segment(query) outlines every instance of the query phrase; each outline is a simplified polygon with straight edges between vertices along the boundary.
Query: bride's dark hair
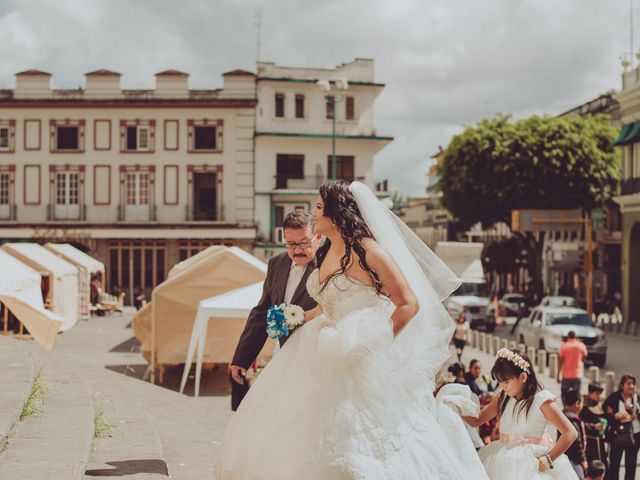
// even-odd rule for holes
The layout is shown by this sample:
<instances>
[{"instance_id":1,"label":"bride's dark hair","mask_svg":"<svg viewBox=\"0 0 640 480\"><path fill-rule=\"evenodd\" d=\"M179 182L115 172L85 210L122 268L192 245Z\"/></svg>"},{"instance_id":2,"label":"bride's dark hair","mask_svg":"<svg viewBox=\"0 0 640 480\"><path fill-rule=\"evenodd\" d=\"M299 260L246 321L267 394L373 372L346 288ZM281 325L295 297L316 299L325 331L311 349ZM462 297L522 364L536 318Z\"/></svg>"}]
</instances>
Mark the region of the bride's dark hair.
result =
<instances>
[{"instance_id":1,"label":"bride's dark hair","mask_svg":"<svg viewBox=\"0 0 640 480\"><path fill-rule=\"evenodd\" d=\"M383 286L377 274L368 264L366 260L366 252L360 241L365 238L374 238L364 220L353 195L349 188L349 183L343 180L335 180L322 184L319 188L319 192L324 204L324 215L331 219L336 226L345 244L345 252L340 261L340 270L332 273L326 280L322 288L326 286L329 280L338 275L345 273L350 264L352 251L356 253L359 259L358 264L369 274L376 292L381 295L385 295L382 290ZM332 243L327 239L317 252L318 265L321 265Z\"/></svg>"}]
</instances>

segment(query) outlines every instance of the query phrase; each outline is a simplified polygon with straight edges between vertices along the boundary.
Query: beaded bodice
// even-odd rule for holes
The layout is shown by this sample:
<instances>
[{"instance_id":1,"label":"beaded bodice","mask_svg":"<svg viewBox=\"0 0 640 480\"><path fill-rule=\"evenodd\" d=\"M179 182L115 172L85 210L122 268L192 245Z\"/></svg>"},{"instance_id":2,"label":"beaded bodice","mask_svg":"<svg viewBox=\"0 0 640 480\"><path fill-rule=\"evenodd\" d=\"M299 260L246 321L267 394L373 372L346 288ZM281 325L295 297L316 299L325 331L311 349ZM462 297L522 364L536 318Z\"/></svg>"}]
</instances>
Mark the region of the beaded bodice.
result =
<instances>
[{"instance_id":1,"label":"beaded bodice","mask_svg":"<svg viewBox=\"0 0 640 480\"><path fill-rule=\"evenodd\" d=\"M326 316L326 321L331 324L335 324L337 321L350 313L362 308L378 306L382 304L388 304L389 300L382 296L378 295L376 291L372 286L353 279L344 274L340 274L333 277L329 280L324 290L320 282L319 269L316 268L309 276L307 282L307 289L312 298L321 305Z\"/></svg>"}]
</instances>

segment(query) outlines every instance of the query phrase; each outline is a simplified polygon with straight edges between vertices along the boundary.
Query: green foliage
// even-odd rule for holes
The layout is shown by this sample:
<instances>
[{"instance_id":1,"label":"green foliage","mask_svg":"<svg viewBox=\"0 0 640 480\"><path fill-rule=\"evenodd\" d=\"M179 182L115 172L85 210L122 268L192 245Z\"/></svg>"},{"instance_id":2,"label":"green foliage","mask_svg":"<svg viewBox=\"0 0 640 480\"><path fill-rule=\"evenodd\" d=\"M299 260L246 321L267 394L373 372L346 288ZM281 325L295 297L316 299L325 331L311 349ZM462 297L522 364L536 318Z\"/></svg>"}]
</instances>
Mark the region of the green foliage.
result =
<instances>
[{"instance_id":1,"label":"green foliage","mask_svg":"<svg viewBox=\"0 0 640 480\"><path fill-rule=\"evenodd\" d=\"M120 433L119 428L109 420L105 413L107 409L113 411L115 407L112 400L107 398L103 398L100 392L99 392L92 396L94 408L94 437L99 438L112 437Z\"/></svg>"},{"instance_id":2,"label":"green foliage","mask_svg":"<svg viewBox=\"0 0 640 480\"><path fill-rule=\"evenodd\" d=\"M502 238L486 243L483 249L482 256L483 262L486 269L497 273L504 274L511 272L516 264L516 260L520 260L526 257L521 253L528 250L528 246L520 236L513 236L508 238Z\"/></svg>"},{"instance_id":3,"label":"green foliage","mask_svg":"<svg viewBox=\"0 0 640 480\"><path fill-rule=\"evenodd\" d=\"M41 415L44 410L44 397L46 393L47 387L44 381L39 374L34 381L30 395L24 405L21 414L21 418L23 418L34 415Z\"/></svg>"},{"instance_id":4,"label":"green foliage","mask_svg":"<svg viewBox=\"0 0 640 480\"><path fill-rule=\"evenodd\" d=\"M100 411L95 413L94 418L94 434L95 438L100 438L111 437L115 435L120 431L112 422L111 423L102 411Z\"/></svg>"},{"instance_id":5,"label":"green foliage","mask_svg":"<svg viewBox=\"0 0 640 480\"><path fill-rule=\"evenodd\" d=\"M555 209L592 208L614 195L620 172L620 157L613 144L619 130L611 125L610 116L601 114L587 117L563 117L535 116L513 122L510 116L499 115L492 119L484 120L453 138L439 164L441 174L440 187L443 193L443 205L466 226L481 221L485 226L500 221L510 224L512 209Z\"/></svg>"}]
</instances>

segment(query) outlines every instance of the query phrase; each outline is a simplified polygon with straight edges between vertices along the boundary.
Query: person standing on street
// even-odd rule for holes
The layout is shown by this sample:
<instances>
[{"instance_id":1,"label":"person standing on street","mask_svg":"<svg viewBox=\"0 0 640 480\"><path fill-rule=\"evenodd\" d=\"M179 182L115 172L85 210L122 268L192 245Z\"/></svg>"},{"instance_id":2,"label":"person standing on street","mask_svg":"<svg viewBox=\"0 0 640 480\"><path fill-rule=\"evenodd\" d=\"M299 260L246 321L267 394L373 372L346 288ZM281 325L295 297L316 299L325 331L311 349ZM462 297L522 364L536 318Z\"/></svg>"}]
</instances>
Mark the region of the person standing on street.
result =
<instances>
[{"instance_id":1,"label":"person standing on street","mask_svg":"<svg viewBox=\"0 0 640 480\"><path fill-rule=\"evenodd\" d=\"M606 428L608 422L601 404L601 400L603 388L600 384L595 382L588 385L588 394L583 407L580 413L580 417L585 422L586 438L586 452L587 460L590 464L595 460L602 462L606 465L608 461L606 454L604 437Z\"/></svg>"},{"instance_id":2,"label":"person standing on street","mask_svg":"<svg viewBox=\"0 0 640 480\"><path fill-rule=\"evenodd\" d=\"M569 459L579 479L584 480L588 466L586 454L586 436L584 423L579 416L582 406L582 400L580 392L576 390L569 390L565 395L566 400L563 411L565 415L573 425L578 434L577 438L570 446L565 453Z\"/></svg>"},{"instance_id":3,"label":"person standing on street","mask_svg":"<svg viewBox=\"0 0 640 480\"><path fill-rule=\"evenodd\" d=\"M458 358L458 362L461 362L461 357L464 349L467 342L470 328L470 322L469 317L471 317L471 312L469 311L469 307L465 306L463 310L459 316L457 320L456 326L453 338L453 341L456 349L456 353Z\"/></svg>"},{"instance_id":4,"label":"person standing on street","mask_svg":"<svg viewBox=\"0 0 640 480\"><path fill-rule=\"evenodd\" d=\"M635 475L638 452L640 445L640 407L636 390L636 377L630 374L626 374L621 377L618 390L610 395L605 401L603 407L608 418L610 427L607 436L607 440L610 444L610 468L606 476L606 480L618 480L623 452L625 456L625 480L635 480Z\"/></svg>"},{"instance_id":5,"label":"person standing on street","mask_svg":"<svg viewBox=\"0 0 640 480\"><path fill-rule=\"evenodd\" d=\"M586 347L582 341L576 337L576 334L574 330L568 332L567 340L561 346L558 353L559 364L558 369L557 381L561 383L561 393L563 404L566 404L565 394L570 390L574 389L581 392L581 380L583 376L584 368L584 360L588 354Z\"/></svg>"},{"instance_id":6,"label":"person standing on street","mask_svg":"<svg viewBox=\"0 0 640 480\"><path fill-rule=\"evenodd\" d=\"M316 255L319 245L320 236L313 233L314 220L311 213L300 210L294 210L285 217L284 222L285 252L269 259L267 274L264 283L262 296L259 302L251 311L235 351L233 360L229 368L232 390L231 409L236 411L250 387L246 378L247 371L254 362L267 340L266 323L267 312L270 306L284 303L300 305L306 311L318 305L309 295L306 289L306 281L316 265ZM279 339L281 347L289 336L285 336Z\"/></svg>"}]
</instances>

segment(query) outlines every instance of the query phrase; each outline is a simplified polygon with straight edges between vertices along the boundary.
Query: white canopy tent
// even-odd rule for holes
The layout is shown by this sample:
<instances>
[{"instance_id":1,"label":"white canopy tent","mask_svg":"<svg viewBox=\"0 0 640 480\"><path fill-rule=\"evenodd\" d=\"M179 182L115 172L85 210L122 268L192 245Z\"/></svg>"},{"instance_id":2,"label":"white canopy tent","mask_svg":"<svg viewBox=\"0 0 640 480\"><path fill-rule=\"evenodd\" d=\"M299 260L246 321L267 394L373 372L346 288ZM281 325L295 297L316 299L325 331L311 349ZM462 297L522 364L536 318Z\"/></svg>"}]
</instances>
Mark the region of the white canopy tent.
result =
<instances>
[{"instance_id":1,"label":"white canopy tent","mask_svg":"<svg viewBox=\"0 0 640 480\"><path fill-rule=\"evenodd\" d=\"M262 294L263 280L201 301L199 303L186 358L180 389L181 394L185 387L194 356L196 357L195 397L199 395L199 390L203 358L209 327L209 320L214 320L212 327L216 332L214 339L215 345L208 345L208 351L214 352L216 363L226 363L231 362L236 345L250 311L259 301ZM269 354L274 346L270 340L261 355Z\"/></svg>"},{"instance_id":2,"label":"white canopy tent","mask_svg":"<svg viewBox=\"0 0 640 480\"><path fill-rule=\"evenodd\" d=\"M50 309L64 319L60 330L65 331L71 328L77 322L79 315L78 269L73 265L59 257L42 246L35 243L10 243L2 246L5 251L23 263L40 273L41 276L48 277L49 289Z\"/></svg>"},{"instance_id":3,"label":"white canopy tent","mask_svg":"<svg viewBox=\"0 0 640 480\"><path fill-rule=\"evenodd\" d=\"M24 325L37 343L47 350L52 350L55 344L58 332L63 322L61 317L45 309L42 297L41 286L41 275L6 252L0 249L0 295L0 303L5 305L4 322L4 333L7 334L6 325L9 311Z\"/></svg>"},{"instance_id":4,"label":"white canopy tent","mask_svg":"<svg viewBox=\"0 0 640 480\"><path fill-rule=\"evenodd\" d=\"M201 300L225 293L261 281L266 277L267 265L253 256L237 247L214 246L198 254L196 260L186 260L187 267L174 266L165 281L154 288L151 302L137 312L132 321L132 330L141 343L140 351L149 362L153 382L155 370L159 367L161 382L163 377L163 371L166 365L181 365L184 361L192 335L194 321ZM202 343L206 347L203 356L205 362L217 363L222 360L217 350L219 331L212 328L206 342ZM217 321L217 326L227 325L231 332L237 332L236 341L239 337L245 322L234 321L229 324ZM231 338L227 332L226 337Z\"/></svg>"},{"instance_id":5,"label":"white canopy tent","mask_svg":"<svg viewBox=\"0 0 640 480\"><path fill-rule=\"evenodd\" d=\"M104 285L105 265L72 245L67 243L58 244L48 243L45 248L78 268L78 274L80 310L80 318L89 318L90 312L90 290L91 276L94 274L99 274L101 279L101 284Z\"/></svg>"}]
</instances>

